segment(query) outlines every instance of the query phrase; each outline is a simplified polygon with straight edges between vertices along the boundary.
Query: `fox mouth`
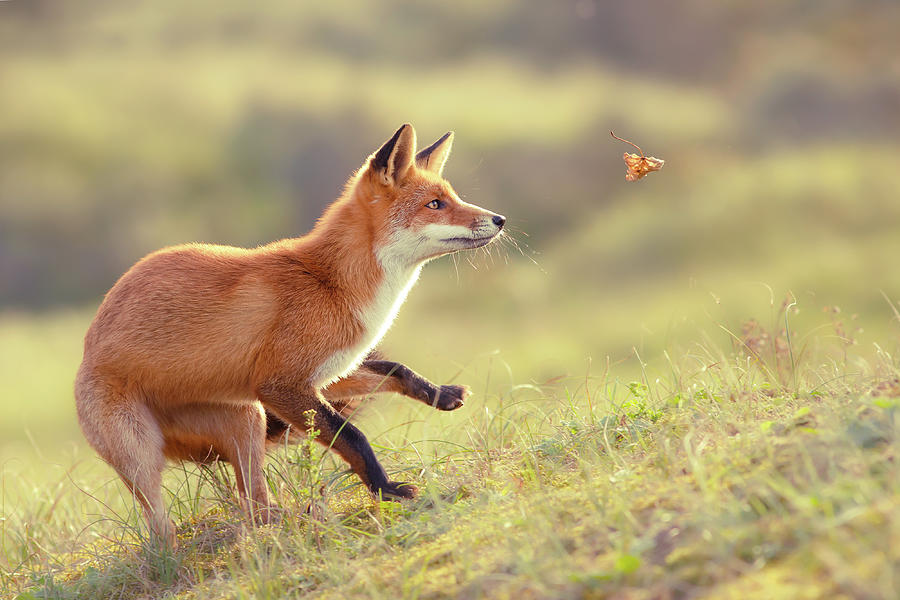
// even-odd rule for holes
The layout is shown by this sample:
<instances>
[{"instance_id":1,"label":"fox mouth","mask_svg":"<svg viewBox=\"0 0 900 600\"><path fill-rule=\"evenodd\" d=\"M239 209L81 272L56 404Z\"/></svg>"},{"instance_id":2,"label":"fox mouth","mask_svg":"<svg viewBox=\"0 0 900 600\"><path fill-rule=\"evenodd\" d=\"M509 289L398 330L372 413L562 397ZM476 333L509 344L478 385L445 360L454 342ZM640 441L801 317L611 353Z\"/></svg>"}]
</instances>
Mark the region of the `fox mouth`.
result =
<instances>
[{"instance_id":1,"label":"fox mouth","mask_svg":"<svg viewBox=\"0 0 900 600\"><path fill-rule=\"evenodd\" d=\"M489 236L477 237L455 237L442 239L441 241L445 243L461 247L458 249L472 249L484 246L491 242L497 235L487 235Z\"/></svg>"}]
</instances>

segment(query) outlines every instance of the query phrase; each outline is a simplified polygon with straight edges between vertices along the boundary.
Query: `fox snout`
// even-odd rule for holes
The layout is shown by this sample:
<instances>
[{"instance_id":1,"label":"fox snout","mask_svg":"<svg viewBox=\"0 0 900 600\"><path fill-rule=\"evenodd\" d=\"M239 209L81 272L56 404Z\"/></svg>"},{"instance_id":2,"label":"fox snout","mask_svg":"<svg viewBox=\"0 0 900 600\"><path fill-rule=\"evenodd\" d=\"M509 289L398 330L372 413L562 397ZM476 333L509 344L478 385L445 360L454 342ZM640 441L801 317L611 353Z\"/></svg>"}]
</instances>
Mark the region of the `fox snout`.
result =
<instances>
[{"instance_id":1,"label":"fox snout","mask_svg":"<svg viewBox=\"0 0 900 600\"><path fill-rule=\"evenodd\" d=\"M486 210L487 214L483 217L476 219L473 225L472 230L475 237L483 237L486 235L492 238L500 234L506 222L506 217Z\"/></svg>"},{"instance_id":2,"label":"fox snout","mask_svg":"<svg viewBox=\"0 0 900 600\"><path fill-rule=\"evenodd\" d=\"M454 246L453 250L472 249L487 245L500 234L506 221L504 216L487 211L483 214L475 218L465 235L454 234L441 237L440 241L447 245ZM453 231L449 228L445 232Z\"/></svg>"},{"instance_id":3,"label":"fox snout","mask_svg":"<svg viewBox=\"0 0 900 600\"><path fill-rule=\"evenodd\" d=\"M475 217L469 227L440 227L440 241L452 247L451 250L468 250L485 246L490 243L500 234L506 221L506 217L485 210L484 213Z\"/></svg>"},{"instance_id":4,"label":"fox snout","mask_svg":"<svg viewBox=\"0 0 900 600\"><path fill-rule=\"evenodd\" d=\"M506 217L486 210L486 215L480 219L476 219L476 226L473 226L473 230L487 229L493 232L493 235L498 235L502 230L506 222Z\"/></svg>"}]
</instances>

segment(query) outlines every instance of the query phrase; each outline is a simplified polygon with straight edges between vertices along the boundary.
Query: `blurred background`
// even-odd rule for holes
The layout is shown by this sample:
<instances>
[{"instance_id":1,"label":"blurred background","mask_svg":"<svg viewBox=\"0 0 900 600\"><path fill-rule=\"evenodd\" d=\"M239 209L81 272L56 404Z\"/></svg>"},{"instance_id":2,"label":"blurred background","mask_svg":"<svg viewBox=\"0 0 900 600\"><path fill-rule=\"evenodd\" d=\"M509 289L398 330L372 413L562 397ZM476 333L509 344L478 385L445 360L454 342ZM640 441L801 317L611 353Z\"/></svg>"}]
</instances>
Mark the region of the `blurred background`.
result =
<instances>
[{"instance_id":1,"label":"blurred background","mask_svg":"<svg viewBox=\"0 0 900 600\"><path fill-rule=\"evenodd\" d=\"M569 386L608 368L612 378L665 371L666 360L709 341L727 346L751 317L777 332L783 300L797 302L791 323L810 336L860 341L853 353L895 347L899 333L892 306L900 299L900 5L895 0L710 2L489 1L423 2L405 0L255 3L13 0L0 3L0 456L6 478L89 456L76 425L71 388L84 332L105 292L140 256L168 244L196 241L252 246L306 232L355 168L405 121L413 122L422 145L453 129L457 140L445 174L465 199L506 215L521 252L510 246L430 264L384 344L388 353L431 378L463 380L486 398L496 386L553 381ZM625 183L622 153L634 149L609 137L610 129L667 162L663 170L635 183ZM391 399L381 410L426 411ZM466 419L463 410L440 418Z\"/></svg>"}]
</instances>

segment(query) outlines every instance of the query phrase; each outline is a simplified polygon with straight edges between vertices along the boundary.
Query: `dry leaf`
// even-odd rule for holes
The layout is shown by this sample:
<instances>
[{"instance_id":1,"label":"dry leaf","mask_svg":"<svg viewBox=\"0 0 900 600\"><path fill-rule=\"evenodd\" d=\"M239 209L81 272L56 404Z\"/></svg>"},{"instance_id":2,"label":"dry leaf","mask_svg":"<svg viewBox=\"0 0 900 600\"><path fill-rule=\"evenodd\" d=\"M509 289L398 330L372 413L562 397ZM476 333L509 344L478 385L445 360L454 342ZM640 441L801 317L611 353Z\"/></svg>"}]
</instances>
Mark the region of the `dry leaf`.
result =
<instances>
[{"instance_id":1,"label":"dry leaf","mask_svg":"<svg viewBox=\"0 0 900 600\"><path fill-rule=\"evenodd\" d=\"M635 181L643 177L650 172L660 170L665 164L665 160L652 157L639 156L635 154L626 152L623 156L627 167L627 171L625 177L627 181Z\"/></svg>"},{"instance_id":2,"label":"dry leaf","mask_svg":"<svg viewBox=\"0 0 900 600\"><path fill-rule=\"evenodd\" d=\"M641 155L624 152L623 157L627 167L627 171L625 177L627 181L636 181L653 171L659 171L666 162L662 159L644 156L643 151L634 143L619 137L610 131L611 136L618 140L623 141L637 148Z\"/></svg>"}]
</instances>

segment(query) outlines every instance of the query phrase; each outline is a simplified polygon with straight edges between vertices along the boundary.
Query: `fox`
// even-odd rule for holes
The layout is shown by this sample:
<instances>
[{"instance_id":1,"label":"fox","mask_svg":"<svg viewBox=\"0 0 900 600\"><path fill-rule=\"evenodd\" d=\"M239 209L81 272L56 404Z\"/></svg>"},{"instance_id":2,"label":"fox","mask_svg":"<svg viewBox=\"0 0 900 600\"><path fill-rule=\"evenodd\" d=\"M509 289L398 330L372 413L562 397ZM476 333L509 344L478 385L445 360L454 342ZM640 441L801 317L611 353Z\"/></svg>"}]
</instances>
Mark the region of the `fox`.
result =
<instances>
[{"instance_id":1,"label":"fox","mask_svg":"<svg viewBox=\"0 0 900 600\"><path fill-rule=\"evenodd\" d=\"M406 122L358 168L307 235L273 242L253 249L194 243L163 248L139 260L109 289L85 335L83 358L75 378L74 393L79 424L90 446L114 469L140 505L152 537L175 549L176 531L162 499L161 476L167 461L230 462L242 509L255 524L278 522L278 509L270 502L263 470L266 448L307 430L306 413L312 410L316 439L345 461L373 496L388 499L414 498L419 490L413 483L390 480L363 433L348 418L345 408L372 392L395 392L448 412L460 408L471 393L466 385L436 385L406 366L377 356L375 349L391 325L425 264L438 256L487 245L500 236L507 218L462 200L442 174L453 143L453 131L417 153L415 129Z\"/></svg>"}]
</instances>

